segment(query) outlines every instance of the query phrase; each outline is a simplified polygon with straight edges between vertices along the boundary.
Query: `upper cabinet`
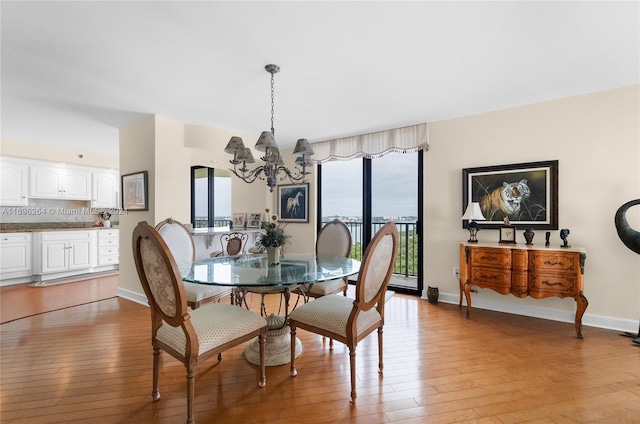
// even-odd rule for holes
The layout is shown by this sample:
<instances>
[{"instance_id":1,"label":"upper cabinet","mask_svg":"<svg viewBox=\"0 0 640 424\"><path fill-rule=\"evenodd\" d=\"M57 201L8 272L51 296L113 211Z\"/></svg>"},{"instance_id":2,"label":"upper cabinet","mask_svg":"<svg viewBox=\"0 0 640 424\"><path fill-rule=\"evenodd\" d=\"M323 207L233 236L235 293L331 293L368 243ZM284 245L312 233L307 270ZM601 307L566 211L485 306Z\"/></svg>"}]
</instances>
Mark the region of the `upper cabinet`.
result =
<instances>
[{"instance_id":1,"label":"upper cabinet","mask_svg":"<svg viewBox=\"0 0 640 424\"><path fill-rule=\"evenodd\" d=\"M18 161L14 161L6 158L0 158L0 206L28 206L28 181L29 176L28 165Z\"/></svg>"},{"instance_id":2,"label":"upper cabinet","mask_svg":"<svg viewBox=\"0 0 640 424\"><path fill-rule=\"evenodd\" d=\"M91 200L92 181L92 175L90 171L73 167L50 165L52 166L32 165L30 175L30 187L29 196L35 198L69 199L72 200Z\"/></svg>"},{"instance_id":3,"label":"upper cabinet","mask_svg":"<svg viewBox=\"0 0 640 424\"><path fill-rule=\"evenodd\" d=\"M76 200L89 201L92 208L117 208L119 204L119 174L117 170L33 160L3 156L0 160L0 206L28 206L28 198Z\"/></svg>"},{"instance_id":4,"label":"upper cabinet","mask_svg":"<svg viewBox=\"0 0 640 424\"><path fill-rule=\"evenodd\" d=\"M97 208L118 208L119 188L118 189L119 175L116 171L104 171L102 172L93 172L92 184L93 182L92 193L91 206Z\"/></svg>"}]
</instances>

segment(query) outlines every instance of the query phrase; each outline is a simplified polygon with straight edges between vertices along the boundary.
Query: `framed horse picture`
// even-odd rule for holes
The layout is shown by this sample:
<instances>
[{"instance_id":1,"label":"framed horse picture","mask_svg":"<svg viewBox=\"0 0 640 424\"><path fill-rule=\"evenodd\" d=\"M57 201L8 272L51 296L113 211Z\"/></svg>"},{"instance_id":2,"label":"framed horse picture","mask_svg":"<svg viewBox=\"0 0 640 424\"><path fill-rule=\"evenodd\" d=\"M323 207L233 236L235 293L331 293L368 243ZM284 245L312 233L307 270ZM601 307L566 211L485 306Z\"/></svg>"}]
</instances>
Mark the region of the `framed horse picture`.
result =
<instances>
[{"instance_id":1,"label":"framed horse picture","mask_svg":"<svg viewBox=\"0 0 640 424\"><path fill-rule=\"evenodd\" d=\"M278 210L279 222L300 223L305 223L309 222L309 185L307 182L306 184L278 186Z\"/></svg>"},{"instance_id":2,"label":"framed horse picture","mask_svg":"<svg viewBox=\"0 0 640 424\"><path fill-rule=\"evenodd\" d=\"M463 195L462 204L463 213L469 202L478 202L485 221L479 220L474 221L482 228L491 228L496 229L502 226L505 219L521 228L543 229L558 230L558 160L550 161L524 163L463 169L462 176ZM468 220L463 220L463 228L467 228Z\"/></svg>"}]
</instances>

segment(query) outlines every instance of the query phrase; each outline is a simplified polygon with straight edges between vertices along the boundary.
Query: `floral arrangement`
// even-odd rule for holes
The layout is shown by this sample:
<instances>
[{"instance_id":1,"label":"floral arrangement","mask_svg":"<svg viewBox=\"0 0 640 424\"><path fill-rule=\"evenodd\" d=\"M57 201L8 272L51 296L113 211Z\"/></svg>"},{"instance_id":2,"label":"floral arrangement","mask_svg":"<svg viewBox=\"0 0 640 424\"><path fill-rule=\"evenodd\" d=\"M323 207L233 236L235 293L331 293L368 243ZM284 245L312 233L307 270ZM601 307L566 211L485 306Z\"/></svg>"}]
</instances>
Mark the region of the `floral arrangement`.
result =
<instances>
[{"instance_id":1,"label":"floral arrangement","mask_svg":"<svg viewBox=\"0 0 640 424\"><path fill-rule=\"evenodd\" d=\"M287 241L290 236L285 234L284 227L278 224L278 215L272 214L268 222L263 223L263 228L266 232L260 235L257 244L264 247L276 247L283 246ZM269 216L269 209L266 209L267 216Z\"/></svg>"},{"instance_id":2,"label":"floral arrangement","mask_svg":"<svg viewBox=\"0 0 640 424\"><path fill-rule=\"evenodd\" d=\"M111 213L104 211L99 213L101 214L100 215L103 220L107 220L111 217Z\"/></svg>"}]
</instances>

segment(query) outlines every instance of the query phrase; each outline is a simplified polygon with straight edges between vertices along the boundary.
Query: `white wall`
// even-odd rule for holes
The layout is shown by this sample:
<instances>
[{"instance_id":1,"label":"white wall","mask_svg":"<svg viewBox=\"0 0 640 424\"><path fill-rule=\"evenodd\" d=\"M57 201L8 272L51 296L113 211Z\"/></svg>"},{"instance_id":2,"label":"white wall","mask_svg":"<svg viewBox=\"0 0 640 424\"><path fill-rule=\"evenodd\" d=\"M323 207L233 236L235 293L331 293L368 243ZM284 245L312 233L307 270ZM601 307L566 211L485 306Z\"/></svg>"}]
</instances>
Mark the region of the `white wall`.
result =
<instances>
[{"instance_id":1,"label":"white wall","mask_svg":"<svg viewBox=\"0 0 640 424\"><path fill-rule=\"evenodd\" d=\"M52 161L80 165L115 169L119 169L119 160L117 156L81 151L48 145L37 144L21 141L2 139L0 145L0 155L32 159Z\"/></svg>"},{"instance_id":2,"label":"white wall","mask_svg":"<svg viewBox=\"0 0 640 424\"><path fill-rule=\"evenodd\" d=\"M613 221L617 208L625 202L640 197L640 171L639 86L634 86L443 121L430 123L430 150L424 155L425 247L424 256L425 286L439 286L440 293L451 294L457 304L458 284L451 271L458 263L458 244L468 239L468 232L461 227L462 199L462 168L559 159L559 228L570 228L569 242L574 247L587 248L584 294L590 302L583 323L595 322L604 323L611 317L631 331L637 331L637 321L640 314L640 256L627 249L618 238ZM503 310L526 310L533 307L569 311L565 316L572 316L575 306L573 299L548 298L543 300L523 299L500 295L485 288L472 296L474 305L503 303ZM498 230L482 230L477 234L480 241L498 241ZM629 209L629 219L633 228L640 229L640 208ZM533 244L544 243L544 231L537 231ZM552 231L551 243L560 245L559 231ZM523 242L522 228L517 238Z\"/></svg>"},{"instance_id":3,"label":"white wall","mask_svg":"<svg viewBox=\"0 0 640 424\"><path fill-rule=\"evenodd\" d=\"M146 170L148 173L149 211L133 211L120 216L120 225L119 266L120 270L119 281L119 294L125 291L133 295L137 293L139 302L145 298L143 290L139 281L133 258L132 241L133 230L140 220L154 223L156 191L155 177L156 173L155 160L156 117L152 116L127 127L120 129L119 136L120 167L121 175L125 175Z\"/></svg>"}]
</instances>

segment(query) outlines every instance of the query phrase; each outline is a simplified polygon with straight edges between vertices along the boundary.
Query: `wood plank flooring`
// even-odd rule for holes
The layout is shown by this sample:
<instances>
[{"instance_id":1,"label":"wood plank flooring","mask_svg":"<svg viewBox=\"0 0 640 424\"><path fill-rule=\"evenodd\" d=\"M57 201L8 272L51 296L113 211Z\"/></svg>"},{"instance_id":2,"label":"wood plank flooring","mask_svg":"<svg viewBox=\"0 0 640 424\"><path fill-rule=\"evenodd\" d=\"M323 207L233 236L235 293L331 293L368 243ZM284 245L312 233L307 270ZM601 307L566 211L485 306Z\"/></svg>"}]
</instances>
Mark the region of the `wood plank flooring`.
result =
<instances>
[{"instance_id":1,"label":"wood plank flooring","mask_svg":"<svg viewBox=\"0 0 640 424\"><path fill-rule=\"evenodd\" d=\"M196 381L195 415L198 423L504 423L640 423L640 349L614 331L584 327L584 341L575 338L574 325L474 309L471 320L464 319L464 310L449 304L434 305L415 297L396 294L387 301L384 338L385 366L383 375L377 373L377 342L374 334L360 344L357 353L357 403L349 404L349 351L337 342L333 352L328 351L328 340L299 330L304 352L296 362L298 377L290 377L288 365L267 368L267 387L258 388L258 369L242 358L243 347L228 350L219 364L215 358L200 364ZM0 422L6 424L83 423L145 423L164 424L186 422L186 387L184 367L168 355L161 356L160 402L151 401L152 351L150 341L150 315L147 307L119 298L114 298L15 320L1 325L1 357ZM267 299L270 310L276 307L277 295ZM251 309L258 311L258 296L251 299Z\"/></svg>"},{"instance_id":2,"label":"wood plank flooring","mask_svg":"<svg viewBox=\"0 0 640 424\"><path fill-rule=\"evenodd\" d=\"M117 272L104 276L81 276L67 279L68 283L46 286L32 286L27 283L23 284L7 286L0 288L0 324L17 319L42 313L115 297L117 292L119 278Z\"/></svg>"}]
</instances>

